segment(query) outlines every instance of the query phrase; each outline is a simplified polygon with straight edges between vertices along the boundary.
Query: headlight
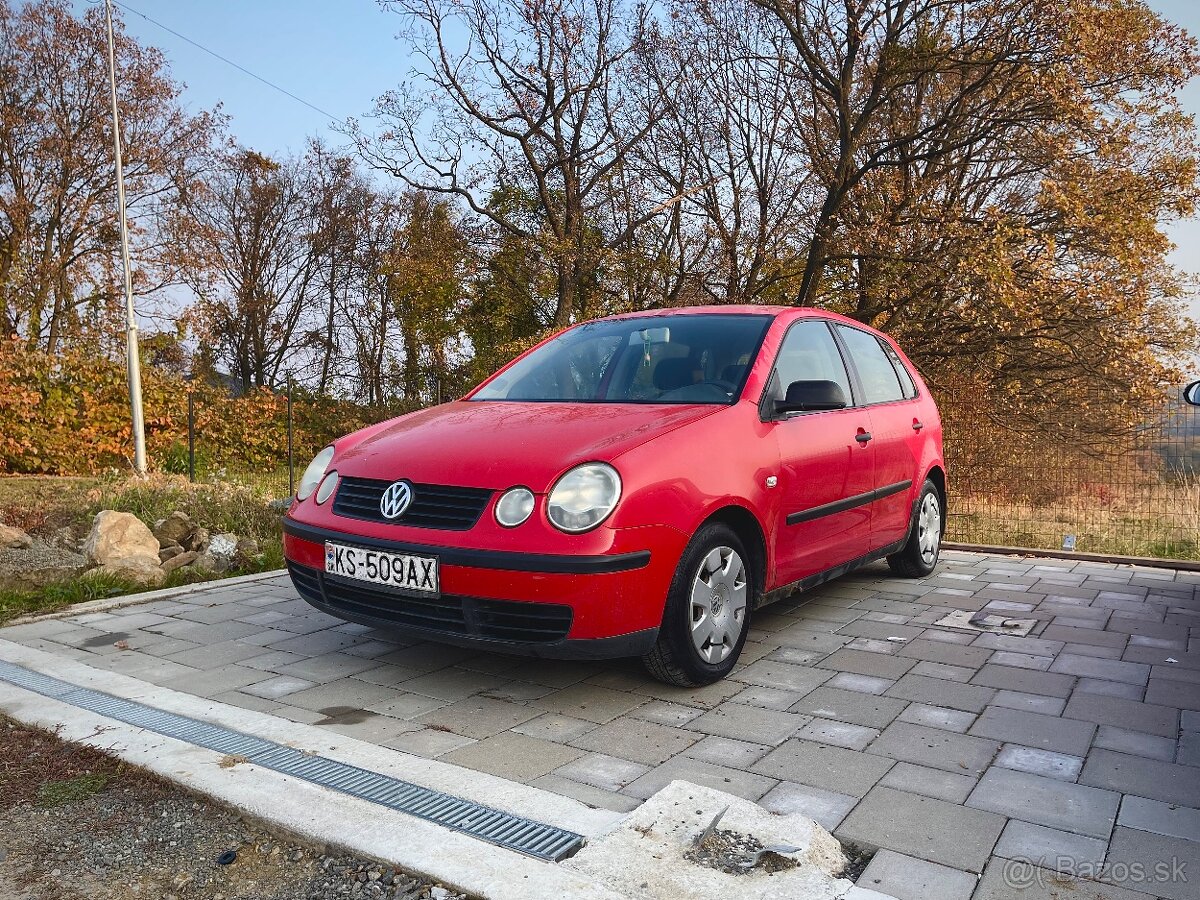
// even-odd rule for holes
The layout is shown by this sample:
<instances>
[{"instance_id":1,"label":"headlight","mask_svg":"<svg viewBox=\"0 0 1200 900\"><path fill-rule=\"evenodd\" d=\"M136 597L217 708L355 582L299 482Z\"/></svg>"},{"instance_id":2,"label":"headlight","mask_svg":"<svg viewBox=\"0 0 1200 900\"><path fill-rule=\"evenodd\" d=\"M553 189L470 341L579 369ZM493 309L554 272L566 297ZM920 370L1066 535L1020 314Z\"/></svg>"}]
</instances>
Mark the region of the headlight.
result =
<instances>
[{"instance_id":1,"label":"headlight","mask_svg":"<svg viewBox=\"0 0 1200 900\"><path fill-rule=\"evenodd\" d=\"M605 463L588 463L574 468L562 476L551 490L548 498L547 511L550 521L562 531L574 533L586 531L600 524L612 511L620 498L621 490L621 480L615 469Z\"/></svg>"},{"instance_id":2,"label":"headlight","mask_svg":"<svg viewBox=\"0 0 1200 900\"><path fill-rule=\"evenodd\" d=\"M338 472L335 470L329 472L321 482L316 494L316 500L317 504L322 504L326 502L333 493L338 481Z\"/></svg>"},{"instance_id":3,"label":"headlight","mask_svg":"<svg viewBox=\"0 0 1200 900\"><path fill-rule=\"evenodd\" d=\"M324 449L313 459L304 472L299 483L296 494L297 500L303 501L316 490L333 458L335 448L331 446Z\"/></svg>"},{"instance_id":4,"label":"headlight","mask_svg":"<svg viewBox=\"0 0 1200 900\"><path fill-rule=\"evenodd\" d=\"M505 492L498 501L495 508L495 517L498 523L506 527L514 527L521 524L528 519L533 510L534 504L534 494L525 487L514 487Z\"/></svg>"}]
</instances>

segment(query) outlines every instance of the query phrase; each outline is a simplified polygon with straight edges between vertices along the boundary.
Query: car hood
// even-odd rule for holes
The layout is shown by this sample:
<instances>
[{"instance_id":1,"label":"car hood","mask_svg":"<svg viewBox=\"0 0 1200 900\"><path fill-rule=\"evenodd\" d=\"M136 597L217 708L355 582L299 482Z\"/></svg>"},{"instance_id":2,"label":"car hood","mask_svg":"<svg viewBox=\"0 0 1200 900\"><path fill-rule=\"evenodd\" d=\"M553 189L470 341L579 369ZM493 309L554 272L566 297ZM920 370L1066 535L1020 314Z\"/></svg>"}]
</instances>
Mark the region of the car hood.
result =
<instances>
[{"instance_id":1,"label":"car hood","mask_svg":"<svg viewBox=\"0 0 1200 900\"><path fill-rule=\"evenodd\" d=\"M499 401L457 401L393 419L340 441L334 465L343 475L381 479L406 479L416 482L499 489L521 484L537 492L547 491L555 478L572 465L590 461L611 461L645 441L724 409L717 405L530 403Z\"/></svg>"}]
</instances>

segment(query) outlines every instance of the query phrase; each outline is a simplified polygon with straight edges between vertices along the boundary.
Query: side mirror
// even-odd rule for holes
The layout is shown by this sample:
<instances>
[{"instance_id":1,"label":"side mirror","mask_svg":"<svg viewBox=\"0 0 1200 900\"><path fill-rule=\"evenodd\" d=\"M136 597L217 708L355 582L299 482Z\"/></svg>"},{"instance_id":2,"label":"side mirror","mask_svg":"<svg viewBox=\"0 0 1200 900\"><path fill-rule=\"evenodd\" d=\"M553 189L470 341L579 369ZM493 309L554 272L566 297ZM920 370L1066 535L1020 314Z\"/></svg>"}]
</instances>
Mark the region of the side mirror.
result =
<instances>
[{"instance_id":1,"label":"side mirror","mask_svg":"<svg viewBox=\"0 0 1200 900\"><path fill-rule=\"evenodd\" d=\"M846 408L848 404L844 392L837 383L826 380L802 380L793 382L788 386L784 400L776 402L775 407L776 414L800 411L833 410Z\"/></svg>"},{"instance_id":2,"label":"side mirror","mask_svg":"<svg viewBox=\"0 0 1200 900\"><path fill-rule=\"evenodd\" d=\"M1195 406L1200 406L1200 381L1195 381L1188 385L1183 392L1183 399L1187 404Z\"/></svg>"}]
</instances>

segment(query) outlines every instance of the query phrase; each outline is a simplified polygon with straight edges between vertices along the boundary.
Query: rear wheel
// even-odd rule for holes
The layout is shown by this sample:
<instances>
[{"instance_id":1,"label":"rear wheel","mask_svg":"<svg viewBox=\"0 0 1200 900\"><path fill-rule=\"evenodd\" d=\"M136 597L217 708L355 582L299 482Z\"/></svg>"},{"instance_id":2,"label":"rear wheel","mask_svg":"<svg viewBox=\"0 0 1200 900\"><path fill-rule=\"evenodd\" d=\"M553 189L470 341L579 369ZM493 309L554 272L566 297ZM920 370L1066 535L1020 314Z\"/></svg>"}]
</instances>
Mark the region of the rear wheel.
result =
<instances>
[{"instance_id":1,"label":"rear wheel","mask_svg":"<svg viewBox=\"0 0 1200 900\"><path fill-rule=\"evenodd\" d=\"M926 479L916 506L907 541L901 550L887 557L887 561L892 571L905 577L916 578L927 576L934 570L939 557L942 532L942 516L940 495L935 485Z\"/></svg>"},{"instance_id":2,"label":"rear wheel","mask_svg":"<svg viewBox=\"0 0 1200 900\"><path fill-rule=\"evenodd\" d=\"M700 686L718 681L732 670L745 643L755 590L755 577L742 541L734 531L722 523L710 523L700 529L686 548L671 584L657 643L642 659L651 676L668 683L683 686Z\"/></svg>"}]
</instances>

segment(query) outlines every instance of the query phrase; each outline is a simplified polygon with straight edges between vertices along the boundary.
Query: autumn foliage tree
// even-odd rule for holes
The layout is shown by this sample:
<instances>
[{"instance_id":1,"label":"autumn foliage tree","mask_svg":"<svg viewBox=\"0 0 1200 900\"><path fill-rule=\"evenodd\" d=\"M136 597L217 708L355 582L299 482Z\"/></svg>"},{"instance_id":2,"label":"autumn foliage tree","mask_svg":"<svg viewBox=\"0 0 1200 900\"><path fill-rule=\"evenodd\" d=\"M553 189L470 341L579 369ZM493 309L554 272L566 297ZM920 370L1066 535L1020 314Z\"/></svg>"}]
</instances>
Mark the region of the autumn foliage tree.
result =
<instances>
[{"instance_id":1,"label":"autumn foliage tree","mask_svg":"<svg viewBox=\"0 0 1200 900\"><path fill-rule=\"evenodd\" d=\"M40 0L22 4L0 1L0 332L18 335L30 347L54 352L67 344L103 335L110 326L114 300L120 296L115 271L118 248L106 34L102 8L93 7L77 18L65 0ZM130 39L116 22L119 98L122 116L127 198L137 263L135 289L144 294L171 280L170 269L164 267L163 219L179 198L179 187L204 166L210 141L221 120L212 113L188 114L180 101L180 86L170 78L162 53Z\"/></svg>"}]
</instances>

